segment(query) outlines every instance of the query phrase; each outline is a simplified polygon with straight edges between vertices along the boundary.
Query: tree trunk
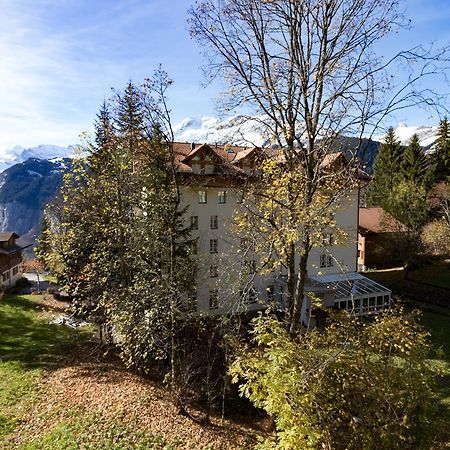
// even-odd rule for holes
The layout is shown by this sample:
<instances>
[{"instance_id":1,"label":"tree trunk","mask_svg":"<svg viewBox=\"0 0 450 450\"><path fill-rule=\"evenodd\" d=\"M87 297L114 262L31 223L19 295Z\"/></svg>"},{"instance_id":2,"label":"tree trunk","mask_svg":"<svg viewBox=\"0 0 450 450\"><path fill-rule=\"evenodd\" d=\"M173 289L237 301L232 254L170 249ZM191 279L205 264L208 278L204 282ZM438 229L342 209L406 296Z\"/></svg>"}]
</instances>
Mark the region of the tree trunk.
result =
<instances>
[{"instance_id":1,"label":"tree trunk","mask_svg":"<svg viewBox=\"0 0 450 450\"><path fill-rule=\"evenodd\" d=\"M310 251L309 236L307 233L302 243L302 252L300 256L299 269L299 273L297 277L297 283L295 291L295 299L294 304L293 313L290 319L289 330L289 334L294 335L297 329L300 322L301 314L305 293L305 287L307 272L307 265Z\"/></svg>"}]
</instances>

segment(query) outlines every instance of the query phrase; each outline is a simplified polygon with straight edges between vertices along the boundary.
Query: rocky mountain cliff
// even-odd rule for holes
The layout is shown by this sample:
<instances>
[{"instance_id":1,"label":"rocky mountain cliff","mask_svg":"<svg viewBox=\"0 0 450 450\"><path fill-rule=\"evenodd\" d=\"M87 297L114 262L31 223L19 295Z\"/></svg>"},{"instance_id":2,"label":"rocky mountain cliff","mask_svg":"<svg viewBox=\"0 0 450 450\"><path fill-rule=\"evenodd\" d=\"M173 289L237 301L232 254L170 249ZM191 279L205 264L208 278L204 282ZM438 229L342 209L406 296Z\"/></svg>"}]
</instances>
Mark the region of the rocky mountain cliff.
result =
<instances>
[{"instance_id":1,"label":"rocky mountain cliff","mask_svg":"<svg viewBox=\"0 0 450 450\"><path fill-rule=\"evenodd\" d=\"M47 202L53 198L61 186L63 173L71 168L71 160L67 158L58 158L49 160L30 158L25 161L10 167L0 174L0 231L14 231L31 242L39 231L43 210Z\"/></svg>"}]
</instances>

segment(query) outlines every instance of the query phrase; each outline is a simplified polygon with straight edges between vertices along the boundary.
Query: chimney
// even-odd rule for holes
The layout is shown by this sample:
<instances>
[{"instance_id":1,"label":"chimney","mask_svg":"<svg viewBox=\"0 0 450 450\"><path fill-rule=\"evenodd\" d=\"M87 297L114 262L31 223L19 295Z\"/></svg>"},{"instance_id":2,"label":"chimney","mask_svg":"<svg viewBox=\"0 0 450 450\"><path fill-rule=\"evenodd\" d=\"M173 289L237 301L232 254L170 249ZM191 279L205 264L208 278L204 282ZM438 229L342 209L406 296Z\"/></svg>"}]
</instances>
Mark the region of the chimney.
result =
<instances>
[{"instance_id":1,"label":"chimney","mask_svg":"<svg viewBox=\"0 0 450 450\"><path fill-rule=\"evenodd\" d=\"M196 144L195 143L191 143L191 150L194 150L196 146Z\"/></svg>"}]
</instances>

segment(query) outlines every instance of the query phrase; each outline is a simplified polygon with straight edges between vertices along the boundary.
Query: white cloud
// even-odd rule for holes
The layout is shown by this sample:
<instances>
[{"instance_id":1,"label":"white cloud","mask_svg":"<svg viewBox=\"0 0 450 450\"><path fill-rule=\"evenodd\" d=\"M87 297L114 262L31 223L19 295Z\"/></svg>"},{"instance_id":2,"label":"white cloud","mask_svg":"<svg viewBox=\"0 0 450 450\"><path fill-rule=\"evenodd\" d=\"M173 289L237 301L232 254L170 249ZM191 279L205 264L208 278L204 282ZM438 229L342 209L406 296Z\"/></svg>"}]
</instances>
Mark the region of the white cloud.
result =
<instances>
[{"instance_id":1,"label":"white cloud","mask_svg":"<svg viewBox=\"0 0 450 450\"><path fill-rule=\"evenodd\" d=\"M100 31L105 22L86 19L86 26L78 26L80 22L73 27L56 24L53 30L51 20L46 18L47 8L57 8L64 2L58 1L21 1L5 0L2 4L0 22L0 150L18 144L26 146L47 142L64 145L76 142L79 133L90 127L96 110L104 95L109 95L108 90L117 76L123 76L124 67L108 55L106 43L101 40ZM104 19L110 21L111 9Z\"/></svg>"}]
</instances>

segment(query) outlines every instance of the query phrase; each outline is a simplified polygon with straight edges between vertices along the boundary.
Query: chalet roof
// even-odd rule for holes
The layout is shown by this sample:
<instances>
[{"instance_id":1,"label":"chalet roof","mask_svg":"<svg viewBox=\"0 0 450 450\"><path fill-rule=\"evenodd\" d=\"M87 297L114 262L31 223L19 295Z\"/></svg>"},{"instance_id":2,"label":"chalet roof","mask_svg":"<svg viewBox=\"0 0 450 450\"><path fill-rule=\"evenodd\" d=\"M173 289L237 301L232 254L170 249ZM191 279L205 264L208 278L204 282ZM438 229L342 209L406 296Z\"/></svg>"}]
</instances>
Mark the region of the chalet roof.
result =
<instances>
[{"instance_id":1,"label":"chalet roof","mask_svg":"<svg viewBox=\"0 0 450 450\"><path fill-rule=\"evenodd\" d=\"M175 158L176 170L181 173L190 174L194 173L190 164L191 159L200 153L207 152L211 154L216 161L218 167L215 175L226 175L245 176L245 172L239 167L238 163L257 152L261 152L265 155L281 163L285 162L283 153L280 149L266 148L222 145L220 144L209 144L205 143L201 144L182 142L174 142L173 147ZM323 168L347 161L345 154L341 152L326 154L320 166ZM358 178L363 179L368 174L354 170Z\"/></svg>"},{"instance_id":2,"label":"chalet roof","mask_svg":"<svg viewBox=\"0 0 450 450\"><path fill-rule=\"evenodd\" d=\"M177 170L184 173L192 173L192 169L188 163L195 156L204 152L211 154L218 164L218 173L232 175L239 175L245 173L239 168L230 163L235 159L238 152L243 151L245 147L227 147L215 145L203 144L199 145L193 144L174 143L174 148L175 158L177 166Z\"/></svg>"},{"instance_id":3,"label":"chalet roof","mask_svg":"<svg viewBox=\"0 0 450 450\"><path fill-rule=\"evenodd\" d=\"M16 240L16 245L22 248L23 249L33 246L33 243L27 240L22 239L24 238L20 238Z\"/></svg>"},{"instance_id":4,"label":"chalet roof","mask_svg":"<svg viewBox=\"0 0 450 450\"><path fill-rule=\"evenodd\" d=\"M5 231L7 232L0 232L0 242L4 242L8 241L11 237L14 237L16 239L20 238L19 237L15 232L11 232Z\"/></svg>"},{"instance_id":5,"label":"chalet roof","mask_svg":"<svg viewBox=\"0 0 450 450\"><path fill-rule=\"evenodd\" d=\"M363 233L379 233L402 232L406 231L406 227L400 222L380 207L374 207L370 208L359 208L359 231Z\"/></svg>"},{"instance_id":6,"label":"chalet roof","mask_svg":"<svg viewBox=\"0 0 450 450\"><path fill-rule=\"evenodd\" d=\"M24 248L18 245L15 245L10 247L4 248L0 248L0 254L3 255L10 255L12 254L21 252L23 249Z\"/></svg>"},{"instance_id":7,"label":"chalet roof","mask_svg":"<svg viewBox=\"0 0 450 450\"><path fill-rule=\"evenodd\" d=\"M250 147L252 148L248 148L237 153L233 161L233 163L235 163L244 159L248 156L256 152L258 148L254 147Z\"/></svg>"},{"instance_id":8,"label":"chalet roof","mask_svg":"<svg viewBox=\"0 0 450 450\"><path fill-rule=\"evenodd\" d=\"M27 248L32 246L34 244L25 241L21 239L17 239L19 240L16 240L15 245L8 247L0 247L0 255L9 255L13 254L18 253ZM13 234L17 236L15 233L11 233Z\"/></svg>"},{"instance_id":9,"label":"chalet roof","mask_svg":"<svg viewBox=\"0 0 450 450\"><path fill-rule=\"evenodd\" d=\"M320 167L323 168L331 166L336 163L337 163L341 160L342 162L346 162L347 160L343 152L336 152L334 153L330 153L326 155L323 159L320 164Z\"/></svg>"}]
</instances>

